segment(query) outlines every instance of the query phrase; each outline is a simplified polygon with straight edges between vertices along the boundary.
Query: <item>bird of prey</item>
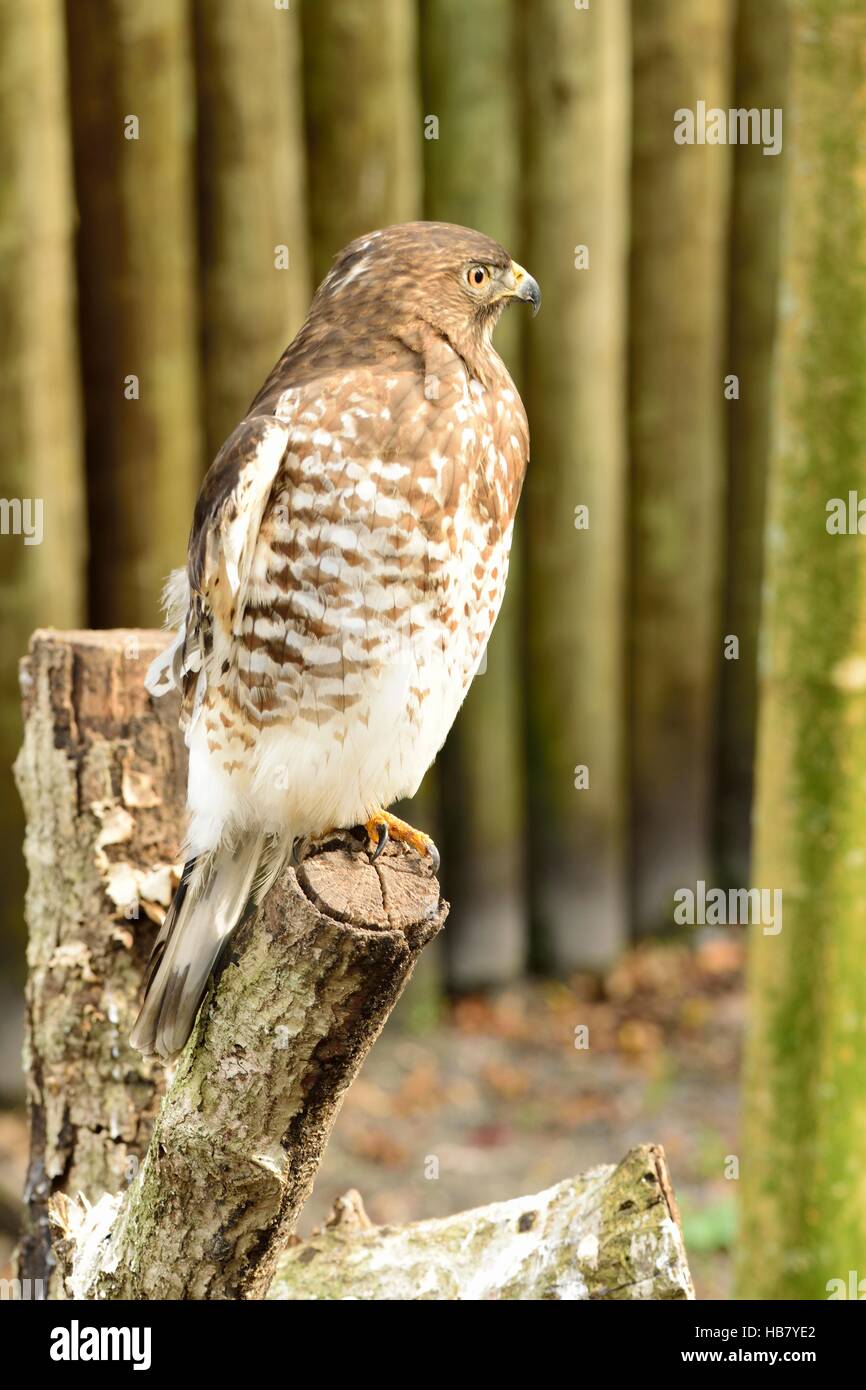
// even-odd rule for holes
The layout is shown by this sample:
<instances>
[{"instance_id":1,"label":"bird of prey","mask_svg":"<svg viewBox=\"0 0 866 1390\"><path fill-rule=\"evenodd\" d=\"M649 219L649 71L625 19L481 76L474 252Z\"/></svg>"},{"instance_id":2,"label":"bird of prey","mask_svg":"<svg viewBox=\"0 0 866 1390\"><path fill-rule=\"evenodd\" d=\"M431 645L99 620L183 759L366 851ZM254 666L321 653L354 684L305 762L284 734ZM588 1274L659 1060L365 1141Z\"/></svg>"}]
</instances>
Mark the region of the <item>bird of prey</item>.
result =
<instances>
[{"instance_id":1,"label":"bird of prey","mask_svg":"<svg viewBox=\"0 0 866 1390\"><path fill-rule=\"evenodd\" d=\"M147 687L153 696L178 687L189 754L187 862L148 965L144 1001L130 1040L140 1051L170 1060L184 1046L220 951L248 909L261 901L298 842L338 828L365 827L371 854L395 837L439 861L431 840L386 811L397 799L413 795L443 743L480 663L503 598L515 513L528 459L528 423L519 395L490 339L503 308L516 299L539 309L539 285L494 239L444 222L415 222L368 233L340 252L313 299L308 317L215 459L203 483L194 513L186 569L173 574L166 589L167 622L177 635L148 672Z\"/></svg>"}]
</instances>

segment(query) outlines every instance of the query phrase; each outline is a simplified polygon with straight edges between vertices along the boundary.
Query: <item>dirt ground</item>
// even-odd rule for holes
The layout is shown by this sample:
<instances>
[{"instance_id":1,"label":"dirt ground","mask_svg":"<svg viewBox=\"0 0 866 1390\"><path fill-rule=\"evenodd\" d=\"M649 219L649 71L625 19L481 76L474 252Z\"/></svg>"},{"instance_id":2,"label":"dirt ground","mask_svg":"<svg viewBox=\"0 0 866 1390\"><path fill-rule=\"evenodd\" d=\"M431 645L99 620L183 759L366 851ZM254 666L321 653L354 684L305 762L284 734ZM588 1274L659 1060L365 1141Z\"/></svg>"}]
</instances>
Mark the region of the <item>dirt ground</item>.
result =
<instances>
[{"instance_id":1,"label":"dirt ground","mask_svg":"<svg viewBox=\"0 0 866 1390\"><path fill-rule=\"evenodd\" d=\"M487 996L465 997L444 1008L435 1022L417 991L400 1005L347 1097L300 1229L302 1235L325 1217L335 1197L351 1186L359 1189L373 1221L397 1224L539 1190L596 1164L617 1162L633 1144L653 1141L665 1147L681 1211L691 1267L699 1299L731 1297L736 1182L728 1178L737 1149L738 1073L743 1016L742 941L729 935L686 945L655 945L632 951L602 984L581 976L564 983L533 983ZM26 1140L20 1112L0 1113L0 1189L4 1232L0 1239L0 1265L10 1256L13 1197L21 1190Z\"/></svg>"}]
</instances>

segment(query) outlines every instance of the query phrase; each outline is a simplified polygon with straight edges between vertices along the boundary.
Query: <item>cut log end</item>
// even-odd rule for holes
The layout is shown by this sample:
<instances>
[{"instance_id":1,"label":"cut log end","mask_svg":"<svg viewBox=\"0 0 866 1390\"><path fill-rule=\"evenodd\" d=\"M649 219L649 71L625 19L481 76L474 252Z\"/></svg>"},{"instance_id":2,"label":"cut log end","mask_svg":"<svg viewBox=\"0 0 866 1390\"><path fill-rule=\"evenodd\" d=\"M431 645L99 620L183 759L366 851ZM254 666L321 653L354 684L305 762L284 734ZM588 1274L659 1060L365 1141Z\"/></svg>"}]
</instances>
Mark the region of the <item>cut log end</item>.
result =
<instances>
[{"instance_id":1,"label":"cut log end","mask_svg":"<svg viewBox=\"0 0 866 1390\"><path fill-rule=\"evenodd\" d=\"M341 844L334 848L331 839L312 847L296 872L298 885L316 908L333 920L368 930L383 929L401 930L410 937L419 933L438 916L442 908L439 885L430 860L422 858L413 850L399 843L390 842L374 863L363 846L352 847L350 835L345 835Z\"/></svg>"}]
</instances>

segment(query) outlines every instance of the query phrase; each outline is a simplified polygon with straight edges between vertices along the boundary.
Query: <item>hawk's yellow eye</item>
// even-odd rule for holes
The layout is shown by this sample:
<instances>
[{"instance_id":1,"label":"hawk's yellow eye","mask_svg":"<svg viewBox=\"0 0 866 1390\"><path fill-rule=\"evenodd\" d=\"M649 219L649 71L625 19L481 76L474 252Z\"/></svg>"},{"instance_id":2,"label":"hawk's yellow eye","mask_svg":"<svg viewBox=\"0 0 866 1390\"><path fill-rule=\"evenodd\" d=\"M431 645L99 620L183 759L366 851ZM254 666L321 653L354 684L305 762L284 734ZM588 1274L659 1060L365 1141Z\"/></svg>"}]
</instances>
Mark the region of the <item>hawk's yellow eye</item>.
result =
<instances>
[{"instance_id":1,"label":"hawk's yellow eye","mask_svg":"<svg viewBox=\"0 0 866 1390\"><path fill-rule=\"evenodd\" d=\"M489 272L484 266L472 266L467 273L467 279L470 285L474 288L481 288L489 278Z\"/></svg>"}]
</instances>

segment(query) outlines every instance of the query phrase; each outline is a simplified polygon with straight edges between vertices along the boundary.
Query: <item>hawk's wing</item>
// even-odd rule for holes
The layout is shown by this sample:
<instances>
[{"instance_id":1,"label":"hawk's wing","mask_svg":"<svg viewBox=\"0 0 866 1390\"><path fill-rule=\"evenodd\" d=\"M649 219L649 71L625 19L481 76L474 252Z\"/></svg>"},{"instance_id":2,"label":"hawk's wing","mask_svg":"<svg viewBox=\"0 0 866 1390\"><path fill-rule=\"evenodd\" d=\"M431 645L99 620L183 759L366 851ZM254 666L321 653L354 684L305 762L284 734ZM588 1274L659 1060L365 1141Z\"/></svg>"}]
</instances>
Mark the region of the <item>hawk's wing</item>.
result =
<instances>
[{"instance_id":1,"label":"hawk's wing","mask_svg":"<svg viewBox=\"0 0 866 1390\"><path fill-rule=\"evenodd\" d=\"M190 537L187 569L171 576L165 595L168 626L179 628L174 642L150 667L145 684L151 695L158 696L175 687L183 693L181 724L187 731L199 707L206 683L206 663L212 649L215 621L227 634L233 630L235 615L242 610L261 522L290 437L288 425L272 416L254 416L244 419L222 446L204 481L197 502Z\"/></svg>"}]
</instances>

